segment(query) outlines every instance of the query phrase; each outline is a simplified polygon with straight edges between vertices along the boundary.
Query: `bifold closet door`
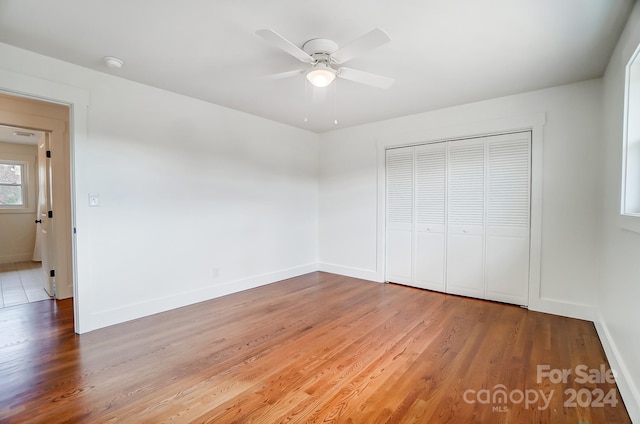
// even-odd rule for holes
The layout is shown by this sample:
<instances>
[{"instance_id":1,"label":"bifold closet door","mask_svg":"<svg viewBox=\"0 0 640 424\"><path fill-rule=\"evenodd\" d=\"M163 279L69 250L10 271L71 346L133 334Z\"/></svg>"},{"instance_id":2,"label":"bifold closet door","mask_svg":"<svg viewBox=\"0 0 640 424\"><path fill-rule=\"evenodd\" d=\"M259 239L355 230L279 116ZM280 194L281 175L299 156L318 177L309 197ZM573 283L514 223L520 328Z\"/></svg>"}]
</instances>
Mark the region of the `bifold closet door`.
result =
<instances>
[{"instance_id":1,"label":"bifold closet door","mask_svg":"<svg viewBox=\"0 0 640 424\"><path fill-rule=\"evenodd\" d=\"M530 218L530 132L489 137L487 141L487 194L486 245L486 298L521 305L528 305Z\"/></svg>"},{"instance_id":2,"label":"bifold closet door","mask_svg":"<svg viewBox=\"0 0 640 424\"><path fill-rule=\"evenodd\" d=\"M448 218L447 241L446 292L454 294L483 298L485 294L484 263L485 171L485 145L482 140L474 139L452 141L448 143L448 201L447 214Z\"/></svg>"},{"instance_id":3,"label":"bifold closet door","mask_svg":"<svg viewBox=\"0 0 640 424\"><path fill-rule=\"evenodd\" d=\"M446 143L435 143L415 147L415 190L414 194L415 210L413 277L414 285L427 289L439 291L445 291L445 259L446 201Z\"/></svg>"},{"instance_id":4,"label":"bifold closet door","mask_svg":"<svg viewBox=\"0 0 640 424\"><path fill-rule=\"evenodd\" d=\"M531 132L518 133L428 144L387 150L386 155L386 280L407 285L455 294L522 305L528 305L529 269L531 142Z\"/></svg>"},{"instance_id":5,"label":"bifold closet door","mask_svg":"<svg viewBox=\"0 0 640 424\"><path fill-rule=\"evenodd\" d=\"M412 285L412 278L413 237L414 191L414 147L407 147L388 150L386 152L386 279L393 282Z\"/></svg>"}]
</instances>

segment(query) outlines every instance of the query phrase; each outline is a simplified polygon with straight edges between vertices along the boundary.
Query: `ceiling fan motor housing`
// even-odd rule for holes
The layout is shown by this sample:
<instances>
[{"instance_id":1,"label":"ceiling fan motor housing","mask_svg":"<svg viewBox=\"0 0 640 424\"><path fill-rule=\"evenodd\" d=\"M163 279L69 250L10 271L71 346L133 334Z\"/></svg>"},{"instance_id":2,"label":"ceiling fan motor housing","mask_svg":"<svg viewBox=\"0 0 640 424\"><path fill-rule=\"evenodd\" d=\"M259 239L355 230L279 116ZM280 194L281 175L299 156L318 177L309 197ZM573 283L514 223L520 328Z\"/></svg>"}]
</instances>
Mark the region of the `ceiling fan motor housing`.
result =
<instances>
[{"instance_id":1,"label":"ceiling fan motor housing","mask_svg":"<svg viewBox=\"0 0 640 424\"><path fill-rule=\"evenodd\" d=\"M318 38L319 39L312 39L304 43L302 49L316 60L316 63L320 63L323 62L329 64L331 63L331 54L338 50L338 45L334 42L330 40Z\"/></svg>"}]
</instances>

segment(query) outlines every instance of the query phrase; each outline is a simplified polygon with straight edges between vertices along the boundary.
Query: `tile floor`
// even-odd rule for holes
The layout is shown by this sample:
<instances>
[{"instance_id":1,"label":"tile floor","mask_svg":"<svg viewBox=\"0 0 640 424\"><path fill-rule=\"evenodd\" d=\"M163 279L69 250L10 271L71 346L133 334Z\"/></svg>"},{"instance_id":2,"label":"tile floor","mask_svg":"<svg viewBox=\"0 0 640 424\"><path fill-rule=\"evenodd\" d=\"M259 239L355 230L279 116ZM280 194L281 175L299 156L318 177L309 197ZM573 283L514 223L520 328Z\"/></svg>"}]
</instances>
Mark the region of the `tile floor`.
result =
<instances>
[{"instance_id":1,"label":"tile floor","mask_svg":"<svg viewBox=\"0 0 640 424\"><path fill-rule=\"evenodd\" d=\"M41 267L41 263L37 262L23 262L19 263L0 264L0 308L51 299L43 287L43 280L44 278Z\"/></svg>"}]
</instances>

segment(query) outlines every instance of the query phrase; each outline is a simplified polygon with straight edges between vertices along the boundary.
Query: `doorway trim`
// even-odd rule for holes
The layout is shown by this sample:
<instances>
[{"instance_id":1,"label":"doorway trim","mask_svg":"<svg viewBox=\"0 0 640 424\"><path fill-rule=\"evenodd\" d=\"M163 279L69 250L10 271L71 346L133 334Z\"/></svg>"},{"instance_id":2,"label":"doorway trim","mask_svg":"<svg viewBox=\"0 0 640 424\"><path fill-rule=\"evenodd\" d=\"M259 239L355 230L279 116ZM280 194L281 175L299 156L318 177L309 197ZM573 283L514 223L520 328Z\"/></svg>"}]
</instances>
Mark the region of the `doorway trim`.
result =
<instances>
[{"instance_id":1,"label":"doorway trim","mask_svg":"<svg viewBox=\"0 0 640 424\"><path fill-rule=\"evenodd\" d=\"M77 187L75 177L77 167L75 156L79 148L86 144L88 131L87 132L88 107L90 103L90 97L89 92L83 89L0 69L0 91L10 95L61 104L69 106L69 142L70 204L71 226L73 230L73 235L71 239L71 270L70 275L73 281L74 307L74 331L79 334L83 332L83 319L87 306L84 301L89 299L82 290L86 288L84 282L81 285L80 281L90 281L89 273L80 265L88 262L83 259L84 249L80 248L89 244L84 240L88 238L88 234L81 234L76 232L76 228L87 228L85 215L77 213L76 202Z\"/></svg>"}]
</instances>

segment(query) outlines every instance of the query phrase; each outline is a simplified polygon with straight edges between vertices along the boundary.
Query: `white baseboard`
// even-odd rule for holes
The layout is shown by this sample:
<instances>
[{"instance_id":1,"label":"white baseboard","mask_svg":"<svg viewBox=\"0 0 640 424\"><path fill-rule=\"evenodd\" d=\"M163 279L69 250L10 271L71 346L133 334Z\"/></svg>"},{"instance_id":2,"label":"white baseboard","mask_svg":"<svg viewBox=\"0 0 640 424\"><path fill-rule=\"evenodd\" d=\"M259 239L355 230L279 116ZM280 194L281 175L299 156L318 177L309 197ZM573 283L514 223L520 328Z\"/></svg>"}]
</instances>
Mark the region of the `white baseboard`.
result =
<instances>
[{"instance_id":1,"label":"white baseboard","mask_svg":"<svg viewBox=\"0 0 640 424\"><path fill-rule=\"evenodd\" d=\"M540 298L538 299L530 299L528 309L533 311L546 313L589 321L594 321L595 315L593 307L589 305L580 304L560 301L550 299Z\"/></svg>"},{"instance_id":2,"label":"white baseboard","mask_svg":"<svg viewBox=\"0 0 640 424\"><path fill-rule=\"evenodd\" d=\"M0 256L0 264L3 264L19 262L27 262L31 261L33 256L33 252L29 252L27 253L16 254L6 255Z\"/></svg>"},{"instance_id":3,"label":"white baseboard","mask_svg":"<svg viewBox=\"0 0 640 424\"><path fill-rule=\"evenodd\" d=\"M546 313L584 320L593 321L595 316L593 307L587 305L560 301L542 298L530 300L528 308L533 311ZM378 282L385 282L383 274L375 271L320 262L318 266L319 270L325 272Z\"/></svg>"},{"instance_id":4,"label":"white baseboard","mask_svg":"<svg viewBox=\"0 0 640 424\"><path fill-rule=\"evenodd\" d=\"M633 381L626 377L630 375L615 343L612 338L607 326L600 314L598 314L597 319L594 323L599 337L611 369L614 371L617 386L632 422L640 423L640 391Z\"/></svg>"},{"instance_id":5,"label":"white baseboard","mask_svg":"<svg viewBox=\"0 0 640 424\"><path fill-rule=\"evenodd\" d=\"M319 271L321 271L340 275L377 282L384 282L384 277L379 273L375 271L368 270L325 263L319 263L318 267Z\"/></svg>"},{"instance_id":6,"label":"white baseboard","mask_svg":"<svg viewBox=\"0 0 640 424\"><path fill-rule=\"evenodd\" d=\"M189 305L276 282L312 272L318 271L318 263L304 265L249 277L232 281L228 281L194 290L163 297L156 297L142 302L134 303L92 313L90 317L85 318L80 333L84 333L120 323Z\"/></svg>"}]
</instances>

